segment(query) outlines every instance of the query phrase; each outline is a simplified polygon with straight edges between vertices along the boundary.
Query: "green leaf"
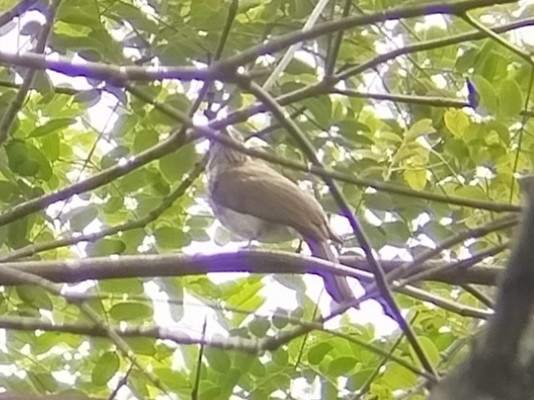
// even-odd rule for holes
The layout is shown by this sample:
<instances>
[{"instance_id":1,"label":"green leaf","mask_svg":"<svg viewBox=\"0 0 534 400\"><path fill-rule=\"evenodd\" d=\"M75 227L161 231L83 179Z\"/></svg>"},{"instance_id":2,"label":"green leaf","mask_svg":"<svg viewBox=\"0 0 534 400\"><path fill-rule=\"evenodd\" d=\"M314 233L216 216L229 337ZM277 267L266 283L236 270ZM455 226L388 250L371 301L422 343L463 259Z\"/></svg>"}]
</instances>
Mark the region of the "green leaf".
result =
<instances>
[{"instance_id":1,"label":"green leaf","mask_svg":"<svg viewBox=\"0 0 534 400\"><path fill-rule=\"evenodd\" d=\"M164 102L166 106L173 108L177 110L186 110L190 108L191 103L189 98L185 95L181 93L174 93L166 97ZM176 128L177 119L173 117L166 114L162 114L158 109L154 109L149 112L147 117L147 121L153 123L153 125L163 125L173 127L175 130ZM190 144L185 147L190 147ZM192 148L189 150L193 150Z\"/></svg>"},{"instance_id":2,"label":"green leaf","mask_svg":"<svg viewBox=\"0 0 534 400\"><path fill-rule=\"evenodd\" d=\"M136 133L133 145L133 149L135 153L138 153L152 147L158 143L159 137L158 133L153 130L146 130Z\"/></svg>"},{"instance_id":3,"label":"green leaf","mask_svg":"<svg viewBox=\"0 0 534 400\"><path fill-rule=\"evenodd\" d=\"M459 73L466 73L469 69L473 67L478 51L476 48L470 48L463 52L456 60L455 64L456 68Z\"/></svg>"},{"instance_id":4,"label":"green leaf","mask_svg":"<svg viewBox=\"0 0 534 400\"><path fill-rule=\"evenodd\" d=\"M13 172L22 176L35 177L45 180L49 180L52 175L52 169L47 159L41 151L36 147L29 143L18 140L13 140L6 145L6 151L8 158L8 165Z\"/></svg>"},{"instance_id":5,"label":"green leaf","mask_svg":"<svg viewBox=\"0 0 534 400\"><path fill-rule=\"evenodd\" d=\"M498 109L498 98L495 91L494 86L490 82L480 75L475 75L472 79L474 85L476 89L480 96L480 104L478 108L488 113L493 114L497 113Z\"/></svg>"},{"instance_id":6,"label":"green leaf","mask_svg":"<svg viewBox=\"0 0 534 400\"><path fill-rule=\"evenodd\" d=\"M154 232L154 236L157 244L159 248L166 249L175 249L183 247L190 243L190 239L188 235L182 230L170 227L165 226L157 229Z\"/></svg>"},{"instance_id":7,"label":"green leaf","mask_svg":"<svg viewBox=\"0 0 534 400\"><path fill-rule=\"evenodd\" d=\"M438 243L449 238L452 234L451 227L446 226L441 223L437 221L431 220L422 227L422 231L432 240Z\"/></svg>"},{"instance_id":8,"label":"green leaf","mask_svg":"<svg viewBox=\"0 0 534 400\"><path fill-rule=\"evenodd\" d=\"M411 371L395 363L390 363L387 367L385 374L383 375L382 382L386 383L388 387L392 390L397 390L401 388L410 388L417 384L417 375Z\"/></svg>"},{"instance_id":9,"label":"green leaf","mask_svg":"<svg viewBox=\"0 0 534 400\"><path fill-rule=\"evenodd\" d=\"M256 377L265 377L267 373L267 370L264 364L263 364L256 358L255 358L251 360L249 368L250 374ZM242 363L237 363L237 365L242 365Z\"/></svg>"},{"instance_id":10,"label":"green leaf","mask_svg":"<svg viewBox=\"0 0 534 400\"><path fill-rule=\"evenodd\" d=\"M60 119L55 119L48 121L44 124L34 129L29 135L31 137L38 137L46 135L49 133L58 131L71 125L75 122L75 118L58 118Z\"/></svg>"},{"instance_id":11,"label":"green leaf","mask_svg":"<svg viewBox=\"0 0 534 400\"><path fill-rule=\"evenodd\" d=\"M405 222L401 221L395 221L393 222L386 222L382 224L383 229L386 233L389 245L397 245L400 247L406 246L406 244L409 240L411 236L410 230Z\"/></svg>"},{"instance_id":12,"label":"green leaf","mask_svg":"<svg viewBox=\"0 0 534 400\"><path fill-rule=\"evenodd\" d=\"M230 232L228 230L221 226L217 226L215 230L214 237L213 236L214 243L218 245L219 246L223 246L227 244L231 241L232 237Z\"/></svg>"},{"instance_id":13,"label":"green leaf","mask_svg":"<svg viewBox=\"0 0 534 400\"><path fill-rule=\"evenodd\" d=\"M321 363L326 355L334 348L330 343L326 342L319 342L310 348L307 354L308 362L313 365L317 365Z\"/></svg>"},{"instance_id":14,"label":"green leaf","mask_svg":"<svg viewBox=\"0 0 534 400\"><path fill-rule=\"evenodd\" d=\"M68 219L71 227L73 231L78 232L82 232L98 215L98 208L93 205L88 205L86 206L77 208L68 213Z\"/></svg>"},{"instance_id":15,"label":"green leaf","mask_svg":"<svg viewBox=\"0 0 534 400\"><path fill-rule=\"evenodd\" d=\"M125 338L126 343L127 343L135 354L151 356L154 356L156 351L155 346L155 340L147 338L142 338Z\"/></svg>"},{"instance_id":16,"label":"green leaf","mask_svg":"<svg viewBox=\"0 0 534 400\"><path fill-rule=\"evenodd\" d=\"M200 383L199 398L204 399L220 399L221 393L221 387L213 382L209 380L202 380Z\"/></svg>"},{"instance_id":17,"label":"green leaf","mask_svg":"<svg viewBox=\"0 0 534 400\"><path fill-rule=\"evenodd\" d=\"M112 377L117 373L120 365L120 361L118 356L116 352L105 352L97 361L93 369L91 377L92 383L98 386L102 386L107 384Z\"/></svg>"},{"instance_id":18,"label":"green leaf","mask_svg":"<svg viewBox=\"0 0 534 400\"><path fill-rule=\"evenodd\" d=\"M141 371L137 369L133 369L130 374L129 377L130 386L137 397L147 399L151 397L150 393L147 386L148 383L146 379L145 374ZM175 376L176 378L176 371L172 371Z\"/></svg>"},{"instance_id":19,"label":"green leaf","mask_svg":"<svg viewBox=\"0 0 534 400\"><path fill-rule=\"evenodd\" d=\"M126 157L130 154L130 149L125 146L117 146L104 155L101 160L101 167L104 169L117 165L120 160Z\"/></svg>"},{"instance_id":20,"label":"green leaf","mask_svg":"<svg viewBox=\"0 0 534 400\"><path fill-rule=\"evenodd\" d=\"M175 183L184 180L188 171L193 167L198 158L198 156L194 149L194 145L188 145L183 147L179 150L172 153L161 158L159 162L159 166L162 173L166 180L170 183Z\"/></svg>"},{"instance_id":21,"label":"green leaf","mask_svg":"<svg viewBox=\"0 0 534 400\"><path fill-rule=\"evenodd\" d=\"M432 340L425 336L418 336L418 340L422 347L425 353L428 357L430 362L435 365L440 361L440 353L436 346ZM410 351L413 359L418 359L417 356L410 346Z\"/></svg>"},{"instance_id":22,"label":"green leaf","mask_svg":"<svg viewBox=\"0 0 534 400\"><path fill-rule=\"evenodd\" d=\"M288 318L287 311L281 308L277 308L273 314L272 319L272 323L276 328L281 329L285 327L289 323Z\"/></svg>"},{"instance_id":23,"label":"green leaf","mask_svg":"<svg viewBox=\"0 0 534 400\"><path fill-rule=\"evenodd\" d=\"M13 222L7 225L7 241L9 245L13 248L19 248L29 243L28 235L31 228L30 223L29 217L24 217Z\"/></svg>"},{"instance_id":24,"label":"green leaf","mask_svg":"<svg viewBox=\"0 0 534 400\"><path fill-rule=\"evenodd\" d=\"M122 294L126 293L130 296L141 295L144 293L144 287L141 278L123 278L119 279L115 279L105 280L100 281L98 285L101 290L106 292Z\"/></svg>"},{"instance_id":25,"label":"green leaf","mask_svg":"<svg viewBox=\"0 0 534 400\"><path fill-rule=\"evenodd\" d=\"M387 237L383 229L374 225L370 224L363 220L360 222L364 231L373 247L373 248L378 249L384 247L387 243Z\"/></svg>"},{"instance_id":26,"label":"green leaf","mask_svg":"<svg viewBox=\"0 0 534 400\"><path fill-rule=\"evenodd\" d=\"M523 105L522 93L520 88L516 81L511 79L507 79L500 83L499 96L499 109L502 115L510 117L518 116L522 109Z\"/></svg>"},{"instance_id":27,"label":"green leaf","mask_svg":"<svg viewBox=\"0 0 534 400\"><path fill-rule=\"evenodd\" d=\"M7 181L0 180L0 202L8 203L15 200L20 195L20 191L18 187L14 183Z\"/></svg>"},{"instance_id":28,"label":"green leaf","mask_svg":"<svg viewBox=\"0 0 534 400\"><path fill-rule=\"evenodd\" d=\"M357 365L358 361L355 357L344 356L343 357L339 357L331 361L328 367L328 374L333 377L343 376L346 375Z\"/></svg>"},{"instance_id":29,"label":"green leaf","mask_svg":"<svg viewBox=\"0 0 534 400\"><path fill-rule=\"evenodd\" d=\"M102 92L100 89L89 89L91 90L87 90L79 92L75 95L74 94L73 100L77 102L81 103L88 107L92 106L99 102L101 98Z\"/></svg>"},{"instance_id":30,"label":"green leaf","mask_svg":"<svg viewBox=\"0 0 534 400\"><path fill-rule=\"evenodd\" d=\"M431 119L422 119L413 124L405 134L404 138L405 142L413 141L422 135L426 135L431 134L437 132L433 126Z\"/></svg>"},{"instance_id":31,"label":"green leaf","mask_svg":"<svg viewBox=\"0 0 534 400\"><path fill-rule=\"evenodd\" d=\"M88 243L86 250L89 256L102 256L114 254L121 254L125 250L126 246L123 241L119 240L109 239L101 239L93 243Z\"/></svg>"},{"instance_id":32,"label":"green leaf","mask_svg":"<svg viewBox=\"0 0 534 400\"><path fill-rule=\"evenodd\" d=\"M167 367L155 367L154 371L157 377L169 388L176 391L178 395L179 394L183 394L183 397L190 397L191 391L191 383L189 379L185 377L183 373Z\"/></svg>"},{"instance_id":33,"label":"green leaf","mask_svg":"<svg viewBox=\"0 0 534 400\"><path fill-rule=\"evenodd\" d=\"M150 306L145 303L133 302L122 302L112 306L109 313L112 318L117 321L125 321L142 320L152 316L153 314L153 310Z\"/></svg>"},{"instance_id":34,"label":"green leaf","mask_svg":"<svg viewBox=\"0 0 534 400\"><path fill-rule=\"evenodd\" d=\"M40 138L40 147L42 152L47 156L48 160L52 163L58 160L60 155L60 150L61 146L60 142L60 138L59 133L56 132L49 134ZM52 177L52 179L58 176L58 172L62 170L56 168L55 173Z\"/></svg>"},{"instance_id":35,"label":"green leaf","mask_svg":"<svg viewBox=\"0 0 534 400\"><path fill-rule=\"evenodd\" d=\"M175 322L179 321L183 318L185 309L184 305L179 303L183 301L184 295L184 290L182 281L179 279L163 279L155 281L158 286L160 290L167 294L171 298L176 302L169 304L169 310L171 318Z\"/></svg>"},{"instance_id":36,"label":"green leaf","mask_svg":"<svg viewBox=\"0 0 534 400\"><path fill-rule=\"evenodd\" d=\"M257 337L264 338L271 325L270 321L266 318L262 317L255 317L249 324L249 329L251 333Z\"/></svg>"},{"instance_id":37,"label":"green leaf","mask_svg":"<svg viewBox=\"0 0 534 400\"><path fill-rule=\"evenodd\" d=\"M115 196L111 195L103 206L103 211L108 214L113 214L117 211L118 211L124 207L124 198L121 196Z\"/></svg>"},{"instance_id":38,"label":"green leaf","mask_svg":"<svg viewBox=\"0 0 534 400\"><path fill-rule=\"evenodd\" d=\"M383 192L379 192L371 193L373 192L368 192L364 194L364 200L368 208L373 210L377 210L388 211L394 208L394 203L391 197L388 193Z\"/></svg>"},{"instance_id":39,"label":"green leaf","mask_svg":"<svg viewBox=\"0 0 534 400\"><path fill-rule=\"evenodd\" d=\"M231 362L230 358L228 354L225 350L214 348L206 348L204 354L210 367L216 371L224 374L228 373L231 367Z\"/></svg>"},{"instance_id":40,"label":"green leaf","mask_svg":"<svg viewBox=\"0 0 534 400\"><path fill-rule=\"evenodd\" d=\"M114 14L116 18L127 21L134 27L138 30L148 32L146 33L158 34L158 26L152 19L148 18L148 14L144 12L138 7L128 4L124 2L114 2L108 11Z\"/></svg>"},{"instance_id":41,"label":"green leaf","mask_svg":"<svg viewBox=\"0 0 534 400\"><path fill-rule=\"evenodd\" d=\"M221 7L222 3L209 0L196 0L191 3L191 13L190 15L193 26L199 29L206 30L218 30L222 27L226 13L222 12Z\"/></svg>"},{"instance_id":42,"label":"green leaf","mask_svg":"<svg viewBox=\"0 0 534 400\"><path fill-rule=\"evenodd\" d=\"M88 26L92 28L98 28L101 26L98 16L98 10L96 7L96 3L92 1L70 0L59 8L56 18L59 21Z\"/></svg>"},{"instance_id":43,"label":"green leaf","mask_svg":"<svg viewBox=\"0 0 534 400\"><path fill-rule=\"evenodd\" d=\"M274 362L279 365L285 367L288 365L289 356L287 350L283 348L278 348L273 354L272 352L273 360Z\"/></svg>"},{"instance_id":44,"label":"green leaf","mask_svg":"<svg viewBox=\"0 0 534 400\"><path fill-rule=\"evenodd\" d=\"M53 306L50 298L47 292L43 289L37 286L33 285L21 285L16 287L17 294L23 301L29 305L38 309L52 310Z\"/></svg>"},{"instance_id":45,"label":"green leaf","mask_svg":"<svg viewBox=\"0 0 534 400\"><path fill-rule=\"evenodd\" d=\"M128 192L134 192L146 186L148 180L148 172L144 169L137 169L128 174L120 179L119 182L120 188ZM115 161L109 161L112 159L108 159L109 165L110 166L116 165L118 163L118 159Z\"/></svg>"},{"instance_id":46,"label":"green leaf","mask_svg":"<svg viewBox=\"0 0 534 400\"><path fill-rule=\"evenodd\" d=\"M32 84L33 89L34 89L44 96L51 94L54 92L52 81L47 73L43 71L36 71Z\"/></svg>"},{"instance_id":47,"label":"green leaf","mask_svg":"<svg viewBox=\"0 0 534 400\"><path fill-rule=\"evenodd\" d=\"M293 58L287 66L284 72L289 74L296 75L306 74L315 75L316 71L314 67L307 63L303 61L296 58Z\"/></svg>"},{"instance_id":48,"label":"green leaf","mask_svg":"<svg viewBox=\"0 0 534 400\"><path fill-rule=\"evenodd\" d=\"M420 168L416 169L405 169L403 172L403 176L406 182L412 189L417 190L421 190L425 188L427 180L427 174L425 169Z\"/></svg>"},{"instance_id":49,"label":"green leaf","mask_svg":"<svg viewBox=\"0 0 534 400\"><path fill-rule=\"evenodd\" d=\"M129 254L137 254L138 248L142 243L146 235L144 228L140 228L136 229L131 229L127 231L123 232L121 238L125 244L127 248L122 253Z\"/></svg>"},{"instance_id":50,"label":"green leaf","mask_svg":"<svg viewBox=\"0 0 534 400\"><path fill-rule=\"evenodd\" d=\"M56 380L52 374L48 372L42 372L27 371L28 377L32 383L39 392L52 392L56 390L58 385Z\"/></svg>"},{"instance_id":51,"label":"green leaf","mask_svg":"<svg viewBox=\"0 0 534 400\"><path fill-rule=\"evenodd\" d=\"M450 109L445 112L444 117L445 124L447 128L454 136L458 137L462 137L466 132L469 128L470 123L469 119L465 113L462 110Z\"/></svg>"},{"instance_id":52,"label":"green leaf","mask_svg":"<svg viewBox=\"0 0 534 400\"><path fill-rule=\"evenodd\" d=\"M302 102L312 115L315 120L320 126L325 127L329 126L331 121L332 111L332 104L329 96L324 95L322 96L314 97L303 100Z\"/></svg>"}]
</instances>

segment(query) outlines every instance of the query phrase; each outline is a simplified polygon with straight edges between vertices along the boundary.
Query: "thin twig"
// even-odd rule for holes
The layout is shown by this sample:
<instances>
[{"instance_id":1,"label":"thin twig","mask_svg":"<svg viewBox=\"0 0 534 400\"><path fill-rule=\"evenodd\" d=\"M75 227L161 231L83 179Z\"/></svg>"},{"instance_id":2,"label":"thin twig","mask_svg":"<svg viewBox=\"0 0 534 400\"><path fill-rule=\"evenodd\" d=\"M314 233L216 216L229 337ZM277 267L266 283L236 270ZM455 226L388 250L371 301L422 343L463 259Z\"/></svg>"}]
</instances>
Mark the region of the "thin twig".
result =
<instances>
[{"instance_id":1,"label":"thin twig","mask_svg":"<svg viewBox=\"0 0 534 400\"><path fill-rule=\"evenodd\" d=\"M194 382L193 387L191 393L191 400L197 400L198 398L202 366L202 362L205 346L206 335L207 323L207 316L205 316L203 325L202 334L202 339L204 340L200 345L195 372Z\"/></svg>"}]
</instances>

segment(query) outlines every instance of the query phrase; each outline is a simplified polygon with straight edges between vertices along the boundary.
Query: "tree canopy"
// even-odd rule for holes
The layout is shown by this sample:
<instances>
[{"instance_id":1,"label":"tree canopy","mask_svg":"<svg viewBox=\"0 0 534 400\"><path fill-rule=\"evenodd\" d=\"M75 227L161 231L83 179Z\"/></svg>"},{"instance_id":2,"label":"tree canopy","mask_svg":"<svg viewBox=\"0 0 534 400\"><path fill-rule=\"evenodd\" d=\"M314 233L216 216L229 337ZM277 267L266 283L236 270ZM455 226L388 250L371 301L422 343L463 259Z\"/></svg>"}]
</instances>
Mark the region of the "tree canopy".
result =
<instances>
[{"instance_id":1,"label":"tree canopy","mask_svg":"<svg viewBox=\"0 0 534 400\"><path fill-rule=\"evenodd\" d=\"M0 0L0 377L0 398L65 398L128 399L425 399L431 387L463 359L494 309L494 288L510 255L509 246L522 210L517 178L531 171L534 158L532 115L534 4L509 0L408 1L298 0ZM228 244L234 239L215 221L206 202L206 139L224 141L215 134L229 125L241 130L250 141L237 149L268 162L317 196L343 240L337 264L311 258L298 240L278 244ZM331 305L315 274L326 271L349 276L360 282L360 312L347 305Z\"/></svg>"}]
</instances>

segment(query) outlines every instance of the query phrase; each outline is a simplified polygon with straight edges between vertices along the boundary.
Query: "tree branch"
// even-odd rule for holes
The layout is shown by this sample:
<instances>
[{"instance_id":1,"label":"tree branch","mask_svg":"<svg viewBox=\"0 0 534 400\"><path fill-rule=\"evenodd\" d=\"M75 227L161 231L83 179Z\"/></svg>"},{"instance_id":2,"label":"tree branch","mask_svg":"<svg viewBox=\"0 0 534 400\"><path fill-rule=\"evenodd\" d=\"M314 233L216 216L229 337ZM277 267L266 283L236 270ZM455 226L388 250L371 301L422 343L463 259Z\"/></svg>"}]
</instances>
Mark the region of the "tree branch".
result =
<instances>
[{"instance_id":1,"label":"tree branch","mask_svg":"<svg viewBox=\"0 0 534 400\"><path fill-rule=\"evenodd\" d=\"M532 365L534 361L534 350L531 345L532 328L528 329L534 309L534 257L532 245L534 241L534 176L529 176L520 181L526 206L522 219L522 224L511 256L499 285L495 313L489 321L482 339L472 352L468 359L453 370L433 391L430 398L434 400L480 400L484 399L505 400L522 400L534 398L534 376L532 376Z\"/></svg>"}]
</instances>

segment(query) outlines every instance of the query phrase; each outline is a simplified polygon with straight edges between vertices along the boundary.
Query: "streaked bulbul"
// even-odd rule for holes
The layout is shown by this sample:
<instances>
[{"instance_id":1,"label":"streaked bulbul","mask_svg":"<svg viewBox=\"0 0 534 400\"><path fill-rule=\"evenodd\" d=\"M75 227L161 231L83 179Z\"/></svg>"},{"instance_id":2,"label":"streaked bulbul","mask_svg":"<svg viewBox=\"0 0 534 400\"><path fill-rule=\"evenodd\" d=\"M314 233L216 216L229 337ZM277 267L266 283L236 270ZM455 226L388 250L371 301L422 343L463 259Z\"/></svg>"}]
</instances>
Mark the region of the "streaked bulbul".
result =
<instances>
[{"instance_id":1,"label":"streaked bulbul","mask_svg":"<svg viewBox=\"0 0 534 400\"><path fill-rule=\"evenodd\" d=\"M300 236L308 245L313 256L336 262L336 257L330 246L330 241L341 241L330 228L327 216L319 202L310 194L302 189L295 183L271 167L261 160L253 158L212 139L210 146L207 168L208 186L208 201L216 218L232 233L246 240L256 240L262 242L279 242L291 240ZM345 277L328 274L322 274L327 291L338 304L354 297ZM218 133L238 142L242 142L241 134L231 126Z\"/></svg>"}]
</instances>

